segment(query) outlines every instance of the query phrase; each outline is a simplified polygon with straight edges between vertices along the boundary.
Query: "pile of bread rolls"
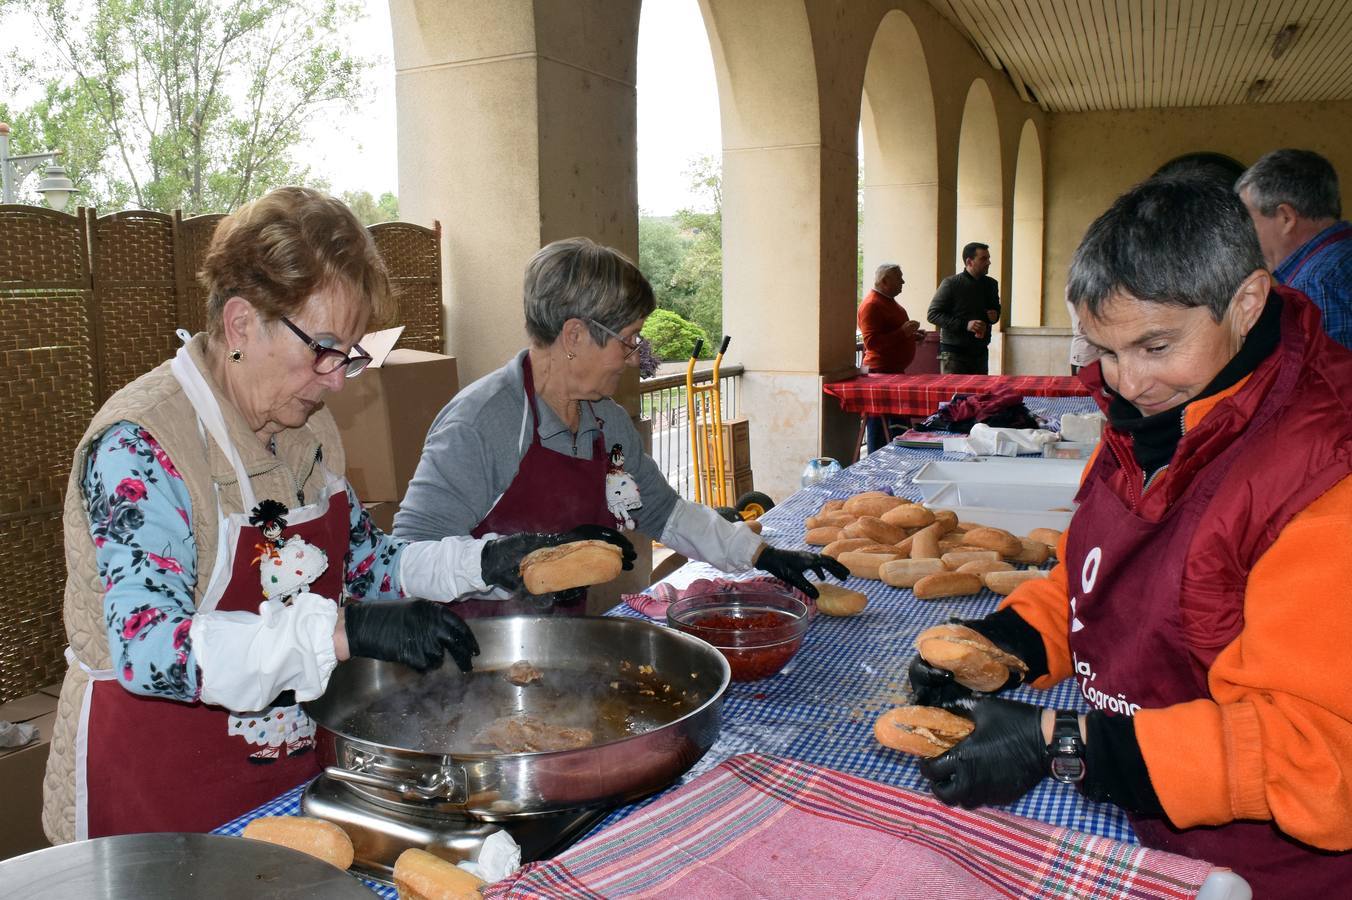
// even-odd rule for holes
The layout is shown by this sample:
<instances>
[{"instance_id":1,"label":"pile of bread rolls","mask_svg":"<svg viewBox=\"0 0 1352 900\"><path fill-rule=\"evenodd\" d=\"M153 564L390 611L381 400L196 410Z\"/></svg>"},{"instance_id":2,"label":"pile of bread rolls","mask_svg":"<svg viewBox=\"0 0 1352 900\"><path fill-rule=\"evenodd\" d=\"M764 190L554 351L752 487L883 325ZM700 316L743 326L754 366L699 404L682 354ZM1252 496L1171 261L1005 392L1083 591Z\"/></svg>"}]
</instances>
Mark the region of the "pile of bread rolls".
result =
<instances>
[{"instance_id":1,"label":"pile of bread rolls","mask_svg":"<svg viewBox=\"0 0 1352 900\"><path fill-rule=\"evenodd\" d=\"M935 509L874 490L840 500L828 500L815 515L806 518L806 542L844 564L854 576L882 581L892 586L911 588L919 600L972 595L986 588L1005 596L1025 581L1046 576L1039 567L1054 555L1061 532L1038 527L1022 538L1000 528L961 522L951 510Z\"/></svg>"}]
</instances>

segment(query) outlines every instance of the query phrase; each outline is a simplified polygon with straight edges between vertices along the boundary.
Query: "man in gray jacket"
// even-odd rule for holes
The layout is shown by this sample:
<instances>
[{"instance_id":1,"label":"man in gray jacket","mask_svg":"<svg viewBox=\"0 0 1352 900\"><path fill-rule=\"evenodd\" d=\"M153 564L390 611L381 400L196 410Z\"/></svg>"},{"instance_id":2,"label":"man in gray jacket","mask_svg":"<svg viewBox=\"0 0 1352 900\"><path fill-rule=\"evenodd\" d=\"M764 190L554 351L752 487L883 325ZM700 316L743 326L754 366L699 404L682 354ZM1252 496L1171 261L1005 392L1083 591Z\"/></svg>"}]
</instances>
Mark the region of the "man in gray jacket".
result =
<instances>
[{"instance_id":1,"label":"man in gray jacket","mask_svg":"<svg viewBox=\"0 0 1352 900\"><path fill-rule=\"evenodd\" d=\"M986 275L992 263L988 245L972 241L963 247L964 269L941 282L928 309L927 319L940 329L940 361L942 374L988 374L988 349L991 325L1000 320L1001 308L996 280Z\"/></svg>"}]
</instances>

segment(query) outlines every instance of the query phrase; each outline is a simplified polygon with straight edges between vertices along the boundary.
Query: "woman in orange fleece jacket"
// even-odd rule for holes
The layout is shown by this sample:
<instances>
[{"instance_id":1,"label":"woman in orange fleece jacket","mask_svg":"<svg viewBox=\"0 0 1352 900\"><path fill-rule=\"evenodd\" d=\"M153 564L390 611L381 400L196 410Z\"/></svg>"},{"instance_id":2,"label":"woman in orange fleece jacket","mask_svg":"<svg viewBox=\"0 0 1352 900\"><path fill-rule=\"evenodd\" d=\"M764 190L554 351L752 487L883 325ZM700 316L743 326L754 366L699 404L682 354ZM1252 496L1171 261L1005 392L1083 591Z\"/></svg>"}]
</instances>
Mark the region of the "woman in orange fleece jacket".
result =
<instances>
[{"instance_id":1,"label":"woman in orange fleece jacket","mask_svg":"<svg viewBox=\"0 0 1352 900\"><path fill-rule=\"evenodd\" d=\"M1093 224L1073 258L1067 291L1102 358L1082 372L1110 418L1103 444L1087 471L1051 577L1022 585L993 615L965 623L1029 664L1027 679L1037 689L1074 676L1092 712L1080 715L968 692L918 656L910 669L919 702L951 706L977 724L971 737L921 767L942 801L967 806L1012 802L1048 774L1127 810L1143 843L1231 867L1249 881L1258 897L1338 896L1352 876L1352 607L1346 602L1352 582L1352 354L1326 337L1315 306L1303 295L1273 284L1244 208L1230 190L1210 181L1163 179L1138 184Z\"/></svg>"}]
</instances>

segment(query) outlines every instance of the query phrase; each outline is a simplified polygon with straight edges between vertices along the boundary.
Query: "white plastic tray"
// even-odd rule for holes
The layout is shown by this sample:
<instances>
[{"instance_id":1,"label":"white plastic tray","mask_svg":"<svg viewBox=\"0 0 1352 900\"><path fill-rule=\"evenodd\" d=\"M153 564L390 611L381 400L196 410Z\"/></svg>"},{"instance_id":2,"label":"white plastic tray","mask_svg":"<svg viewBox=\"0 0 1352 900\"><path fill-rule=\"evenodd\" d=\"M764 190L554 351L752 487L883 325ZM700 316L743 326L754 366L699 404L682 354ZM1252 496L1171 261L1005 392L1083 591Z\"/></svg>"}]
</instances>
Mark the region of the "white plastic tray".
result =
<instances>
[{"instance_id":1,"label":"white plastic tray","mask_svg":"<svg viewBox=\"0 0 1352 900\"><path fill-rule=\"evenodd\" d=\"M1021 459L982 457L971 461L936 460L926 463L915 474L912 480L926 501L947 484L990 485L1018 490L1031 489L1034 493L1019 493L1020 497L1027 496L1034 502L1041 502L1038 490L1045 488L1051 501L1044 508L1067 505L1077 491L1086 459L1046 459L1037 457ZM993 505L1008 506L1024 506L1028 501L1002 502Z\"/></svg>"},{"instance_id":2,"label":"white plastic tray","mask_svg":"<svg viewBox=\"0 0 1352 900\"><path fill-rule=\"evenodd\" d=\"M1074 504L1069 498L1063 503L1055 503L1026 494L1027 485L1020 491L1003 485L1004 494L993 494L990 490L994 485L950 483L943 486L924 502L928 507L952 510L961 522L1001 528L1023 537L1034 528L1051 528L1064 531L1069 525ZM1045 486L1037 486L1044 499L1047 495ZM1073 498L1075 491L1071 489L1069 497ZM1053 509L1061 505L1064 509Z\"/></svg>"}]
</instances>

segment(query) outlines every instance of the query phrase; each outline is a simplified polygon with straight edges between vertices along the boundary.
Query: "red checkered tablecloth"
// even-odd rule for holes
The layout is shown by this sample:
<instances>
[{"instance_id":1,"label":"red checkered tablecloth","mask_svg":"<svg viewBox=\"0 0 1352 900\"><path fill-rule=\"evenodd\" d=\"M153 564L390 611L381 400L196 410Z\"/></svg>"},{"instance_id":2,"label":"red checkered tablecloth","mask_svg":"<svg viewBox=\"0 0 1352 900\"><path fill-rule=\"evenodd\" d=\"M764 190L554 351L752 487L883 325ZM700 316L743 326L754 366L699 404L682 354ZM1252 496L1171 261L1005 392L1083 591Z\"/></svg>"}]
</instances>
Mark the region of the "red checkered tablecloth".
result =
<instances>
[{"instance_id":1,"label":"red checkered tablecloth","mask_svg":"<svg viewBox=\"0 0 1352 900\"><path fill-rule=\"evenodd\" d=\"M980 394L1002 389L1013 389L1023 396L1052 397L1087 396L1090 392L1076 376L1021 375L999 375L865 374L842 381L824 384L824 391L838 399L844 411L872 415L927 416L936 411L940 403L950 400L955 393Z\"/></svg>"}]
</instances>

